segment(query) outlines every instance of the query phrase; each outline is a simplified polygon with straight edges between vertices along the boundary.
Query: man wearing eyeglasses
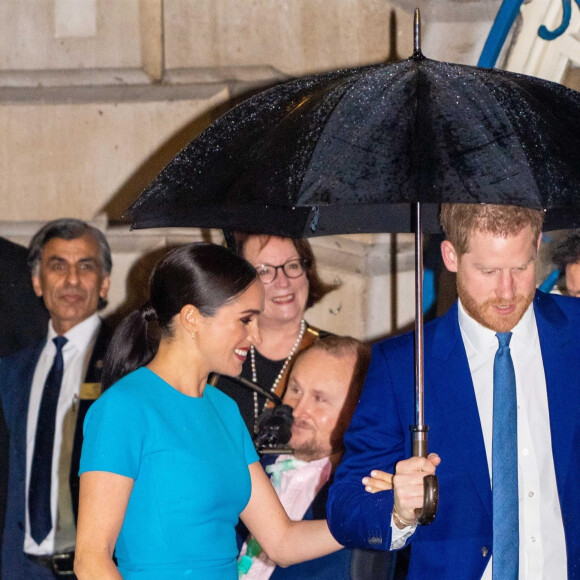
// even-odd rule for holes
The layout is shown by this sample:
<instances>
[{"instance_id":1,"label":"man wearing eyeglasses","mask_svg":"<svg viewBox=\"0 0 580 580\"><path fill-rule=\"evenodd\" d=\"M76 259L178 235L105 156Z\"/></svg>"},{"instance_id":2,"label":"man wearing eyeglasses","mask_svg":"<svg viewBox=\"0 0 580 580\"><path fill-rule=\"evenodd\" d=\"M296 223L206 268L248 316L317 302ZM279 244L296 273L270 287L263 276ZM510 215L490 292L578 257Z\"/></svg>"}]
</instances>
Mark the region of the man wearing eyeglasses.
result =
<instances>
[{"instance_id":1,"label":"man wearing eyeglasses","mask_svg":"<svg viewBox=\"0 0 580 580\"><path fill-rule=\"evenodd\" d=\"M337 285L326 284L319 278L312 249L306 240L296 240L274 236L242 234L235 234L237 252L256 267L265 290L265 308L259 319L262 342L258 348L252 347L243 368L241 376L282 397L285 391L288 376L296 354L314 342L319 336L328 334L309 325L304 318L305 311L320 300L326 294L334 289ZM211 381L237 402L241 413L251 434L257 434L258 420L267 403L266 398L225 377Z\"/></svg>"}]
</instances>

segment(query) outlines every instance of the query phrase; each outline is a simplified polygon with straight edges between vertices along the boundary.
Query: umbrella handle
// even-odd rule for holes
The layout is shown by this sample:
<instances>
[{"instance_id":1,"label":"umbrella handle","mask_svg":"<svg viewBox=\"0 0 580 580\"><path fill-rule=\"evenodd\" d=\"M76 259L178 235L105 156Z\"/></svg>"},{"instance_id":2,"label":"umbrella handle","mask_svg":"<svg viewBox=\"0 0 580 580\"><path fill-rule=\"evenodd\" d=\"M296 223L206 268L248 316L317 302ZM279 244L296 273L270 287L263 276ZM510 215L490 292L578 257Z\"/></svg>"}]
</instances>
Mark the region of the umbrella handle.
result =
<instances>
[{"instance_id":1,"label":"umbrella handle","mask_svg":"<svg viewBox=\"0 0 580 580\"><path fill-rule=\"evenodd\" d=\"M424 495L423 508L415 510L416 517L419 525L424 526L429 525L434 521L436 514L438 505L439 493L439 489L437 476L429 474L424 477Z\"/></svg>"},{"instance_id":2,"label":"umbrella handle","mask_svg":"<svg viewBox=\"0 0 580 580\"><path fill-rule=\"evenodd\" d=\"M434 521L438 507L439 493L439 489L437 476L429 474L423 477L424 487L424 494L423 507L415 509L415 514L419 525L425 526L430 524ZM418 457L427 457L428 453L427 442L427 437L428 425L415 425L410 427L413 435L413 456Z\"/></svg>"}]
</instances>

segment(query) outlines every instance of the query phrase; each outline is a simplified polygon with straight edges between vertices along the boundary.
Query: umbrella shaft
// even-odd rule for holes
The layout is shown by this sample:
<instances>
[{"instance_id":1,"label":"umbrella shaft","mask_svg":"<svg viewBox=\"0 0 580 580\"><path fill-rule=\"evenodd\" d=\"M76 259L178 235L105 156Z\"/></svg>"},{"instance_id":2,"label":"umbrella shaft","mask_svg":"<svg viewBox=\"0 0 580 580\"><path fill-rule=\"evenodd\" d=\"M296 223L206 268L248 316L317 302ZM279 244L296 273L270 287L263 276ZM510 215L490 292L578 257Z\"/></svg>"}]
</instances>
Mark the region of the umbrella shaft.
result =
<instances>
[{"instance_id":1,"label":"umbrella shaft","mask_svg":"<svg viewBox=\"0 0 580 580\"><path fill-rule=\"evenodd\" d=\"M428 453L428 426L420 425L411 426L412 438L412 457L427 457Z\"/></svg>"},{"instance_id":2,"label":"umbrella shaft","mask_svg":"<svg viewBox=\"0 0 580 580\"><path fill-rule=\"evenodd\" d=\"M416 222L415 235L415 426L424 426L423 397L423 287L423 242L421 216L421 204L417 201L415 218Z\"/></svg>"}]
</instances>

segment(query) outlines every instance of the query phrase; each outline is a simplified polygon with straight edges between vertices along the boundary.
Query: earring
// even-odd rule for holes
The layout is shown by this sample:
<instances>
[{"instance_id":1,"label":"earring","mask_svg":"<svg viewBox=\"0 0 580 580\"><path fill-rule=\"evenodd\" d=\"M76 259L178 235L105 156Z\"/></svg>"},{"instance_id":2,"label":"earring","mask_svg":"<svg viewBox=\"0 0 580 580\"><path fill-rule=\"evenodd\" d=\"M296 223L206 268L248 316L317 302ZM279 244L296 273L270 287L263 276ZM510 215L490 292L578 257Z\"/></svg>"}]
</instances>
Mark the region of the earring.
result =
<instances>
[{"instance_id":1,"label":"earring","mask_svg":"<svg viewBox=\"0 0 580 580\"><path fill-rule=\"evenodd\" d=\"M191 336L192 340L195 340L196 336L196 331L194 330L191 331Z\"/></svg>"}]
</instances>

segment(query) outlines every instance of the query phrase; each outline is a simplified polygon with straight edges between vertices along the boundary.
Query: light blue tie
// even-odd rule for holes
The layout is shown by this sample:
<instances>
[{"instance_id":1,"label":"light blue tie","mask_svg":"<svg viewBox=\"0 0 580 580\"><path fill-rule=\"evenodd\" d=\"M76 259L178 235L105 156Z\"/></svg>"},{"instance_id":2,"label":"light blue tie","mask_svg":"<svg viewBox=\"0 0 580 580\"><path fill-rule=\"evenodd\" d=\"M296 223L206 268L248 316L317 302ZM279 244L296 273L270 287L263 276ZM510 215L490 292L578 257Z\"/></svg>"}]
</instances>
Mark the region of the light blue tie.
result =
<instances>
[{"instance_id":1,"label":"light blue tie","mask_svg":"<svg viewBox=\"0 0 580 580\"><path fill-rule=\"evenodd\" d=\"M493 580L518 580L519 552L517 434L517 400L515 374L509 345L513 333L496 333L499 343L499 347L496 353L494 363L493 430L492 453L493 525Z\"/></svg>"}]
</instances>

